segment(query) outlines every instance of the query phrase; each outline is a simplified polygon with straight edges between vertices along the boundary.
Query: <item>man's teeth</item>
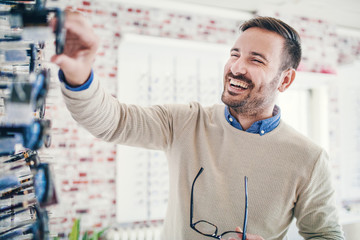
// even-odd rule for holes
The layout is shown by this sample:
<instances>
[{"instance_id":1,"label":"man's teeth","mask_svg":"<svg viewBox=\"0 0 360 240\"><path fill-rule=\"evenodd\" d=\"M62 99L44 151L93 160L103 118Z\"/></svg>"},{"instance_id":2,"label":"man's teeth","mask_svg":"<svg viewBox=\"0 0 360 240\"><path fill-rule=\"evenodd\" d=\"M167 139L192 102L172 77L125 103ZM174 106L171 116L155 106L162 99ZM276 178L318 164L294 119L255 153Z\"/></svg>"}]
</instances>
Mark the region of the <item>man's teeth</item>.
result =
<instances>
[{"instance_id":1,"label":"man's teeth","mask_svg":"<svg viewBox=\"0 0 360 240\"><path fill-rule=\"evenodd\" d=\"M246 83L235 79L230 79L230 84L232 85L246 89L250 86Z\"/></svg>"}]
</instances>

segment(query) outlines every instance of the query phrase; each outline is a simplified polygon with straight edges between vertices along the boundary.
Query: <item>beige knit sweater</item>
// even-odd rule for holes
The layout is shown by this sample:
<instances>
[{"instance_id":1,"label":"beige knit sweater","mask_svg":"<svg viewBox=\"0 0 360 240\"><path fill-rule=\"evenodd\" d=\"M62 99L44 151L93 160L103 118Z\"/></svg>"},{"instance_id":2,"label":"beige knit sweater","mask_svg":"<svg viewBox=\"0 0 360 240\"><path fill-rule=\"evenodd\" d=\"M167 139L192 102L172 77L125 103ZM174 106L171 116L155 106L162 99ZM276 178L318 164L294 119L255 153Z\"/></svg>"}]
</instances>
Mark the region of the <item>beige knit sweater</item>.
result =
<instances>
[{"instance_id":1,"label":"beige knit sweater","mask_svg":"<svg viewBox=\"0 0 360 240\"><path fill-rule=\"evenodd\" d=\"M282 121L276 129L262 136L241 131L229 125L224 116L224 105L215 105L211 107L203 107L197 103L185 105L170 105L143 107L123 104L105 92L100 86L96 77L88 89L78 92L73 92L62 87L64 99L74 119L96 136L107 141L134 146L163 150L167 154L170 178L169 202L164 226L163 240L185 240L208 239L190 228L190 197L191 185L201 166L205 169L196 182L194 197L194 221L204 219L218 226L220 232L235 230L235 226L242 226L244 210L244 175L248 176L249 207L248 218L248 232L259 235L267 239L283 239L291 221L295 217L302 236L306 239L343 239L334 202L334 191L332 187L327 155L322 149L301 135Z\"/></svg>"}]
</instances>

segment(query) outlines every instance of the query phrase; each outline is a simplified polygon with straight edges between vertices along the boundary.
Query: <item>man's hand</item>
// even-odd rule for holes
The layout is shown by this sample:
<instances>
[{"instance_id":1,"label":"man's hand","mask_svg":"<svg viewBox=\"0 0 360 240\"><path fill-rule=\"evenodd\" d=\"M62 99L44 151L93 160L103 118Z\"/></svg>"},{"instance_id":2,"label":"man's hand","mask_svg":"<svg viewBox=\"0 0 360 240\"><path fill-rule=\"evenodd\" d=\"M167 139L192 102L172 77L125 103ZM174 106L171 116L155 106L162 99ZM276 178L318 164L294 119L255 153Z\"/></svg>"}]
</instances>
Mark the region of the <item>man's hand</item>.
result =
<instances>
[{"instance_id":1,"label":"man's hand","mask_svg":"<svg viewBox=\"0 0 360 240\"><path fill-rule=\"evenodd\" d=\"M264 238L261 238L263 237L257 235L251 234L246 233L246 240L264 240ZM243 232L240 227L237 227L235 230L235 231L242 232ZM242 234L239 234L239 237L242 238Z\"/></svg>"},{"instance_id":2,"label":"man's hand","mask_svg":"<svg viewBox=\"0 0 360 240\"><path fill-rule=\"evenodd\" d=\"M59 66L64 73L67 83L74 87L82 85L90 76L92 67L99 44L99 38L94 32L91 25L89 23L86 18L79 13L66 11L66 18L64 26L66 30L66 39L64 53L60 55L56 55L51 58L51 61Z\"/></svg>"}]
</instances>

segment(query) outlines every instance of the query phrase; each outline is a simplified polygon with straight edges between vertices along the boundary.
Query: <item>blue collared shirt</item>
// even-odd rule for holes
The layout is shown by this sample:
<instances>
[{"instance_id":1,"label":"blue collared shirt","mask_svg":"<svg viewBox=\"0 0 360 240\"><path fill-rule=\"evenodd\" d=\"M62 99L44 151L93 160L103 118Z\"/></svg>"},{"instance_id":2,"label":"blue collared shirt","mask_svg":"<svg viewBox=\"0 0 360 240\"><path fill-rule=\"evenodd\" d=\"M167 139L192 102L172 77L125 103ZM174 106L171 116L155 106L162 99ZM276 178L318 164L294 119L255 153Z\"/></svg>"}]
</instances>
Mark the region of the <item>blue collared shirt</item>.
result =
<instances>
[{"instance_id":1,"label":"blue collared shirt","mask_svg":"<svg viewBox=\"0 0 360 240\"><path fill-rule=\"evenodd\" d=\"M273 111L273 117L267 119L256 121L245 131L251 133L258 134L261 136L265 135L266 133L270 132L276 128L279 125L280 121L281 113L280 109L276 104ZM238 129L244 131L244 130L241 125L234 116L232 116L229 110L229 106L225 106L225 117L229 124Z\"/></svg>"},{"instance_id":2,"label":"blue collared shirt","mask_svg":"<svg viewBox=\"0 0 360 240\"><path fill-rule=\"evenodd\" d=\"M86 89L90 86L92 82L94 77L93 70L91 72L89 79L83 84L77 87L73 87L69 85L66 81L65 75L64 74L62 70L60 69L58 73L59 80L65 84L65 88L72 91L81 91Z\"/></svg>"}]
</instances>

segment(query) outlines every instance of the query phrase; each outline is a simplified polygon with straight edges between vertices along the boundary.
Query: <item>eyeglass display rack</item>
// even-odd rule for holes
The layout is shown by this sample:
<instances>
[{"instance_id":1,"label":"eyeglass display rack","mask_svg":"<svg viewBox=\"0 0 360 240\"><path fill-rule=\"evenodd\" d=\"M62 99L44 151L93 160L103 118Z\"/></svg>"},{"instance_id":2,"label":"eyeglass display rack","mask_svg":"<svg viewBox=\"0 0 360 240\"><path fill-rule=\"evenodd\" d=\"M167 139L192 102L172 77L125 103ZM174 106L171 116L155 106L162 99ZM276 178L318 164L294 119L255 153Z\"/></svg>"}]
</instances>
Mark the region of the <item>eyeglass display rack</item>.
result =
<instances>
[{"instance_id":1,"label":"eyeglass display rack","mask_svg":"<svg viewBox=\"0 0 360 240\"><path fill-rule=\"evenodd\" d=\"M45 7L45 0L0 0L0 7L0 240L7 239L31 239L38 240L49 239L48 215L45 207L58 203L49 164L41 162L37 151L44 146L50 147L50 120L44 118L46 98L50 83L50 71L43 66L42 62L43 58L42 53L46 40L55 38L56 54L63 52L65 35L63 31L64 18L63 13L60 9ZM55 27L50 27L49 20L56 17Z\"/></svg>"}]
</instances>

